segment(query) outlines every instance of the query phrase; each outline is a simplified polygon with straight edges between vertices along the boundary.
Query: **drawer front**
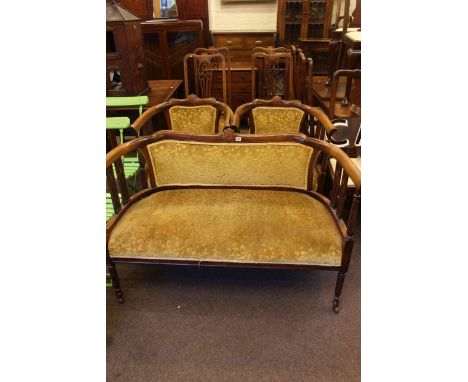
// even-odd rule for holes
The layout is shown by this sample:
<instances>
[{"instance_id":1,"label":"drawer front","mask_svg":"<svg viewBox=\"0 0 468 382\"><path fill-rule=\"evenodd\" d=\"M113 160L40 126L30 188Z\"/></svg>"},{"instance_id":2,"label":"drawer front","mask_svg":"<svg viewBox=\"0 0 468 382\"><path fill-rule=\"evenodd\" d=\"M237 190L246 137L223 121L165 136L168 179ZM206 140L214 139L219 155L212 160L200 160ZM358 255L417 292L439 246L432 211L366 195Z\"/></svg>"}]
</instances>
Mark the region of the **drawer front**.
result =
<instances>
[{"instance_id":1,"label":"drawer front","mask_svg":"<svg viewBox=\"0 0 468 382\"><path fill-rule=\"evenodd\" d=\"M249 82L232 82L231 85L232 93L247 93L251 92L251 83Z\"/></svg>"},{"instance_id":2,"label":"drawer front","mask_svg":"<svg viewBox=\"0 0 468 382\"><path fill-rule=\"evenodd\" d=\"M250 50L250 51L255 47L263 47L274 46L274 40L273 36L263 36L259 35L261 36L251 36L245 37L245 43L244 48Z\"/></svg>"},{"instance_id":3,"label":"drawer front","mask_svg":"<svg viewBox=\"0 0 468 382\"><path fill-rule=\"evenodd\" d=\"M222 71L214 71L213 74L212 79L213 83L217 83L222 84L222 82L223 76ZM227 71L226 74L226 81L228 81Z\"/></svg>"},{"instance_id":4,"label":"drawer front","mask_svg":"<svg viewBox=\"0 0 468 382\"><path fill-rule=\"evenodd\" d=\"M257 33L251 34L245 33L219 34L213 33L213 42L216 47L226 47L230 48L231 62L251 62L252 50L255 47L266 47L275 45L275 33Z\"/></svg>"},{"instance_id":5,"label":"drawer front","mask_svg":"<svg viewBox=\"0 0 468 382\"><path fill-rule=\"evenodd\" d=\"M248 82L250 83L252 77L251 75L251 71L247 71L241 70L243 71L238 70L240 71L231 71L231 81L232 83L239 82L243 83L244 82Z\"/></svg>"},{"instance_id":6,"label":"drawer front","mask_svg":"<svg viewBox=\"0 0 468 382\"><path fill-rule=\"evenodd\" d=\"M222 47L228 47L231 51L231 49L234 50L238 49L240 50L244 48L244 39L243 37L235 36L215 36L214 39L214 43L217 48Z\"/></svg>"},{"instance_id":7,"label":"drawer front","mask_svg":"<svg viewBox=\"0 0 468 382\"><path fill-rule=\"evenodd\" d=\"M251 94L251 83L232 83L231 86L231 93L232 95L237 94ZM222 83L221 81L212 83L212 88L214 88L218 94L222 94Z\"/></svg>"},{"instance_id":8,"label":"drawer front","mask_svg":"<svg viewBox=\"0 0 468 382\"><path fill-rule=\"evenodd\" d=\"M237 49L230 49L231 62L237 62L241 61L250 62L251 60L251 50Z\"/></svg>"},{"instance_id":9,"label":"drawer front","mask_svg":"<svg viewBox=\"0 0 468 382\"><path fill-rule=\"evenodd\" d=\"M231 108L234 112L235 110L235 109L241 105L246 103L251 102L252 98L251 99L251 94L250 92L248 93L232 93L231 96Z\"/></svg>"},{"instance_id":10,"label":"drawer front","mask_svg":"<svg viewBox=\"0 0 468 382\"><path fill-rule=\"evenodd\" d=\"M245 83L249 84L251 81L252 76L251 71L243 71L231 70L231 82L234 83L239 83L243 84ZM220 71L217 71L213 72L213 82L217 82L221 83L222 81L222 72ZM226 81L227 79L227 73L226 75Z\"/></svg>"}]
</instances>

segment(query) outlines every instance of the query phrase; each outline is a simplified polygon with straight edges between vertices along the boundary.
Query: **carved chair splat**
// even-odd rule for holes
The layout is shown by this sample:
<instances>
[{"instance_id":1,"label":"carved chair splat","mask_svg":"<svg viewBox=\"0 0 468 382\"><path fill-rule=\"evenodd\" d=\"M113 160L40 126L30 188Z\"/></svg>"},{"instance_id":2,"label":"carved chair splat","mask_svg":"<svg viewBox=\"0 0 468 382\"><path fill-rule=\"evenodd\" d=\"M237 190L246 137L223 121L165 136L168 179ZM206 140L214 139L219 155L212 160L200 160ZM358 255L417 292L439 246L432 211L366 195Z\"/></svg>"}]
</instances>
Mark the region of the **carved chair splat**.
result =
<instances>
[{"instance_id":1,"label":"carved chair splat","mask_svg":"<svg viewBox=\"0 0 468 382\"><path fill-rule=\"evenodd\" d=\"M226 77L226 84L223 80L223 77L217 78L214 84L215 88L219 88L220 83L224 94L224 88L226 89L227 99L222 99L215 97L219 101L220 101L229 105L231 104L231 95L232 91L231 78L232 80L231 71L231 55L228 47L220 47L218 48L212 47L208 48L198 48L194 50L194 54L199 55L205 55L222 54L225 59L225 70L227 74ZM186 93L186 98L190 93Z\"/></svg>"},{"instance_id":2,"label":"carved chair splat","mask_svg":"<svg viewBox=\"0 0 468 382\"><path fill-rule=\"evenodd\" d=\"M282 96L285 100L294 98L293 72L292 63L292 57L290 53L254 53L252 56L252 99L261 98L267 99L276 95Z\"/></svg>"}]
</instances>

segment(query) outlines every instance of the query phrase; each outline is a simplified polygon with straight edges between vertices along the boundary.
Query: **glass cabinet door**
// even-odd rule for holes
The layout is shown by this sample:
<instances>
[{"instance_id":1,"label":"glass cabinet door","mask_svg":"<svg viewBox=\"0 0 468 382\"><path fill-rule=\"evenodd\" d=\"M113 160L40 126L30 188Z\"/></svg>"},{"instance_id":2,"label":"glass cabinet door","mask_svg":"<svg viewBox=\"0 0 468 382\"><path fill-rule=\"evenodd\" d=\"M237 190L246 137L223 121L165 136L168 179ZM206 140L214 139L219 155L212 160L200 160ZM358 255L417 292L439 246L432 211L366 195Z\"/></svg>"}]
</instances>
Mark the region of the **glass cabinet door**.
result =
<instances>
[{"instance_id":1,"label":"glass cabinet door","mask_svg":"<svg viewBox=\"0 0 468 382\"><path fill-rule=\"evenodd\" d=\"M303 14L303 0L286 0L285 5L286 9L285 10L285 44L287 45L294 44L298 44L298 40L301 36L301 29Z\"/></svg>"},{"instance_id":2,"label":"glass cabinet door","mask_svg":"<svg viewBox=\"0 0 468 382\"><path fill-rule=\"evenodd\" d=\"M326 16L327 0L316 0L314 1L307 1L307 7L305 15L306 21L306 28L305 35L302 37L309 38L322 38L324 34L324 26L326 22Z\"/></svg>"},{"instance_id":3,"label":"glass cabinet door","mask_svg":"<svg viewBox=\"0 0 468 382\"><path fill-rule=\"evenodd\" d=\"M299 44L299 39L309 38L307 39L327 38L331 20L331 16L334 0L279 0L280 14L278 28L280 35L280 45Z\"/></svg>"}]
</instances>

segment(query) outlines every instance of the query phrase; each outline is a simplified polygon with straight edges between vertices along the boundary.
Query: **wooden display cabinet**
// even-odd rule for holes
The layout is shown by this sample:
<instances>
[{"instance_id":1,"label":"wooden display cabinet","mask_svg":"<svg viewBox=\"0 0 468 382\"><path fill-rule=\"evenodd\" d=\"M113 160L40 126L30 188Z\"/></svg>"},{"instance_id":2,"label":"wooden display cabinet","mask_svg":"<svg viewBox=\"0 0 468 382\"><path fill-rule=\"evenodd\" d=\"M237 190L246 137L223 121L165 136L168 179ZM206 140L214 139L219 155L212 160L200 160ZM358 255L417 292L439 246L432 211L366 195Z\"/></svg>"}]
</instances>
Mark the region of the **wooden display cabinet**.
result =
<instances>
[{"instance_id":1,"label":"wooden display cabinet","mask_svg":"<svg viewBox=\"0 0 468 382\"><path fill-rule=\"evenodd\" d=\"M210 44L209 26L208 5L208 0L176 0L178 14L177 18L180 20L202 20L203 26L204 44L207 48ZM139 17L144 21L153 19L154 0L117 0L121 5Z\"/></svg>"},{"instance_id":2,"label":"wooden display cabinet","mask_svg":"<svg viewBox=\"0 0 468 382\"><path fill-rule=\"evenodd\" d=\"M183 64L183 60L185 55L194 51L196 48L203 47L203 24L201 20L166 20L162 19L148 21L141 23L143 38L143 49L148 78L152 80L161 79L184 79Z\"/></svg>"},{"instance_id":3,"label":"wooden display cabinet","mask_svg":"<svg viewBox=\"0 0 468 382\"><path fill-rule=\"evenodd\" d=\"M329 33L331 22L333 4L333 0L279 0L278 5L278 16L277 23L279 35L279 45L286 46L293 44L297 45L300 38L305 39L312 39L327 38Z\"/></svg>"},{"instance_id":4,"label":"wooden display cabinet","mask_svg":"<svg viewBox=\"0 0 468 382\"><path fill-rule=\"evenodd\" d=\"M140 19L111 0L106 0L106 96L132 96L140 94L146 88L146 77L143 64L144 60L141 39Z\"/></svg>"}]
</instances>

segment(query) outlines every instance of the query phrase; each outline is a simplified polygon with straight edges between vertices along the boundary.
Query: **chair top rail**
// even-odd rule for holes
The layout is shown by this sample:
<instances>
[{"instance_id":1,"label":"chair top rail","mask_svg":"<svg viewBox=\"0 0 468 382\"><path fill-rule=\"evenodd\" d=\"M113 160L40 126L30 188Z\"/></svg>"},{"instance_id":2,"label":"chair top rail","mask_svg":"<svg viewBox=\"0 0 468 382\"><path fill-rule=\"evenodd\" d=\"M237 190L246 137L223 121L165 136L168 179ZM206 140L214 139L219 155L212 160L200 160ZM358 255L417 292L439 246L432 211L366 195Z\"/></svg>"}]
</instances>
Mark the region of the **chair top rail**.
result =
<instances>
[{"instance_id":1,"label":"chair top rail","mask_svg":"<svg viewBox=\"0 0 468 382\"><path fill-rule=\"evenodd\" d=\"M255 99L248 103L239 106L234 113L233 122L233 126L237 128L239 127L241 119L243 115L256 107L290 107L299 109L317 118L324 127L328 134L333 134L336 129L328 117L320 108L307 105L302 103L298 100L284 100L279 96L274 96L273 98L268 100L262 99Z\"/></svg>"},{"instance_id":2,"label":"chair top rail","mask_svg":"<svg viewBox=\"0 0 468 382\"><path fill-rule=\"evenodd\" d=\"M109 152L106 156L106 169L110 166L117 160L128 153L159 141L168 140L200 142L213 143L264 143L287 142L293 142L305 145L322 151L336 159L341 166L353 181L356 187L360 189L361 181L361 171L346 154L339 148L327 142L318 139L306 137L305 135L298 133L276 134L253 135L251 134L238 134L230 129L226 129L223 134L211 135L191 134L167 130L159 131L152 135L141 137L120 145Z\"/></svg>"},{"instance_id":3,"label":"chair top rail","mask_svg":"<svg viewBox=\"0 0 468 382\"><path fill-rule=\"evenodd\" d=\"M145 124L155 115L159 113L167 110L174 106L198 106L209 105L214 107L220 111L224 112L226 116L230 116L231 112L229 107L225 104L216 100L215 98L200 98L194 94L190 94L186 99L177 99L173 98L168 100L168 101L151 107L146 110L142 115L137 118L131 126L134 129L138 132L142 129ZM225 127L229 127L229 120L227 124Z\"/></svg>"}]
</instances>

